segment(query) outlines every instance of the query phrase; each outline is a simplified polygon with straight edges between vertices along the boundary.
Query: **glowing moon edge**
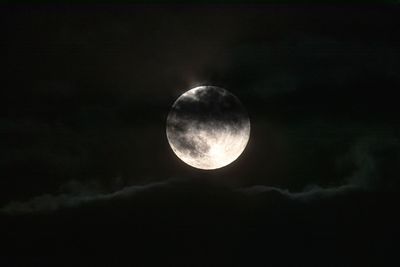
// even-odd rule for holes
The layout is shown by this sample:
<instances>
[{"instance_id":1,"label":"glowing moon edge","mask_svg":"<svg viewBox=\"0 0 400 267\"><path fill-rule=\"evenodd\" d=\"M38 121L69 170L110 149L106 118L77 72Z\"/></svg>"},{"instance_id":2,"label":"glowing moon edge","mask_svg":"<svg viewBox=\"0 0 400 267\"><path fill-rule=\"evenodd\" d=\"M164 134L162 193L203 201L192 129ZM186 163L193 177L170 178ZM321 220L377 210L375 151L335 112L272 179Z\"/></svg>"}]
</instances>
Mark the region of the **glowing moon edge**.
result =
<instances>
[{"instance_id":1,"label":"glowing moon edge","mask_svg":"<svg viewBox=\"0 0 400 267\"><path fill-rule=\"evenodd\" d=\"M187 91L178 97L172 106L167 118L166 129L166 133L169 144L175 155L181 160L187 164L195 168L205 170L212 170L221 168L226 166L238 159L245 149L250 138L250 121L246 110L238 98L228 91L220 87L212 86L198 86Z\"/></svg>"}]
</instances>

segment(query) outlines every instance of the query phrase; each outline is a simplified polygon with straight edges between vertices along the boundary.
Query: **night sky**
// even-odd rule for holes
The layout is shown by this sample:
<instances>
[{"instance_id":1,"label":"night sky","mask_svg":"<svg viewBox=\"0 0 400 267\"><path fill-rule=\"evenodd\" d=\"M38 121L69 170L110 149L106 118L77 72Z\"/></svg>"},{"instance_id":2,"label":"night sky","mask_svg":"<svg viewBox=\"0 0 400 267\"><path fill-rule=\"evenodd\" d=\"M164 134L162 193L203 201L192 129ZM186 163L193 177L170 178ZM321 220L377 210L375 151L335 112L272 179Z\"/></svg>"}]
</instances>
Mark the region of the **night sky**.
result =
<instances>
[{"instance_id":1,"label":"night sky","mask_svg":"<svg viewBox=\"0 0 400 267\"><path fill-rule=\"evenodd\" d=\"M0 235L3 248L0 253L1 266L353 266L395 266L399 244L398 196L400 181L400 109L398 93L400 86L400 9L396 6L365 7L237 5L233 6L147 5L25 6L0 6L0 60L1 64L0 117ZM251 136L245 151L234 163L220 169L208 171L192 168L177 158L169 146L166 135L166 120L172 104L183 92L200 85L212 85L225 88L238 97L246 109L251 121Z\"/></svg>"}]
</instances>

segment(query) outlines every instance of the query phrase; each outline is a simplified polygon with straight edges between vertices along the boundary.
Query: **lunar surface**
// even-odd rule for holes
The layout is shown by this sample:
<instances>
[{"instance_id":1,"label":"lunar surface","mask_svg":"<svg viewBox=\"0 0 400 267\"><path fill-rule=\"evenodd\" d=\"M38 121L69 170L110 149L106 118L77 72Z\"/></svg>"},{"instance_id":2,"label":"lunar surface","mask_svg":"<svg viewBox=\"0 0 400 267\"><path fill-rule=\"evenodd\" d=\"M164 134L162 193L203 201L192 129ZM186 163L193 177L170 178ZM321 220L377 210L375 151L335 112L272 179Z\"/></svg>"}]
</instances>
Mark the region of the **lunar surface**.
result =
<instances>
[{"instance_id":1,"label":"lunar surface","mask_svg":"<svg viewBox=\"0 0 400 267\"><path fill-rule=\"evenodd\" d=\"M235 161L243 152L248 142L250 134L250 122L246 111L236 96L230 93L225 89L213 86L201 86L192 89L184 93L175 101L167 118L166 132L168 141L174 153L183 161L189 165L196 168L209 170L223 167Z\"/></svg>"}]
</instances>

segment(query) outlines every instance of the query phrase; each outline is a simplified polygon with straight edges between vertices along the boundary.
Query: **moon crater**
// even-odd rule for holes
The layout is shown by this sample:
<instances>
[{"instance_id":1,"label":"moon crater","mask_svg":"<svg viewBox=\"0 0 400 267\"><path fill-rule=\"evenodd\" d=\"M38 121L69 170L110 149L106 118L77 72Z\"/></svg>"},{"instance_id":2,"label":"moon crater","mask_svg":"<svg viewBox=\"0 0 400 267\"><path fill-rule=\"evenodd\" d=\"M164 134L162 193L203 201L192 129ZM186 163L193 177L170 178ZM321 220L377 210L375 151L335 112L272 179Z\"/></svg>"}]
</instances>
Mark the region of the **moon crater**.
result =
<instances>
[{"instance_id":1,"label":"moon crater","mask_svg":"<svg viewBox=\"0 0 400 267\"><path fill-rule=\"evenodd\" d=\"M167 118L167 124L166 131L168 141L174 153L183 161L189 165L196 168L209 170L223 167L231 163L238 158L245 148L248 142L250 134L250 122L246 111L240 102L237 97L222 88L213 86L201 86L192 89L184 93L175 101Z\"/></svg>"}]
</instances>

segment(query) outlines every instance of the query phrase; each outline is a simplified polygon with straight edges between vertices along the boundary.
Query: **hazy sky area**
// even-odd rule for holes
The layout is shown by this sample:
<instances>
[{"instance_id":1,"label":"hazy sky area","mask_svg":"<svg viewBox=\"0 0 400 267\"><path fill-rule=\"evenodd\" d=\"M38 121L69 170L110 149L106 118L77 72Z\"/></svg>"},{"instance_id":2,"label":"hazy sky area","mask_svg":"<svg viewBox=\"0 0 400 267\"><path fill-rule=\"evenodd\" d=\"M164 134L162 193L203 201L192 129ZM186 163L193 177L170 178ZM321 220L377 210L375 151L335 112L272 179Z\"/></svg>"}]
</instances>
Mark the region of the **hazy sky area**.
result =
<instances>
[{"instance_id":1,"label":"hazy sky area","mask_svg":"<svg viewBox=\"0 0 400 267\"><path fill-rule=\"evenodd\" d=\"M356 266L365 260L366 264L388 266L398 235L395 205L399 189L400 159L399 105L400 71L399 7L275 6L229 6L147 5L43 6L0 6L0 55L1 61L0 120L1 146L0 189L1 229L7 249L6 266L58 266L65 262L77 267L77 262L107 263L111 266L130 266L135 263L152 266L266 266L269 262L273 266ZM168 113L175 100L184 92L199 85L213 85L227 89L239 98L249 114L251 125L250 140L242 155L230 165L214 171L204 171L190 167L177 158L168 144L165 127ZM48 251L48 257L39 251Z\"/></svg>"}]
</instances>

